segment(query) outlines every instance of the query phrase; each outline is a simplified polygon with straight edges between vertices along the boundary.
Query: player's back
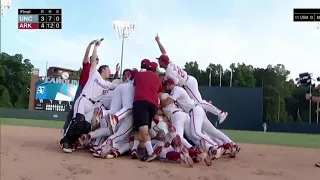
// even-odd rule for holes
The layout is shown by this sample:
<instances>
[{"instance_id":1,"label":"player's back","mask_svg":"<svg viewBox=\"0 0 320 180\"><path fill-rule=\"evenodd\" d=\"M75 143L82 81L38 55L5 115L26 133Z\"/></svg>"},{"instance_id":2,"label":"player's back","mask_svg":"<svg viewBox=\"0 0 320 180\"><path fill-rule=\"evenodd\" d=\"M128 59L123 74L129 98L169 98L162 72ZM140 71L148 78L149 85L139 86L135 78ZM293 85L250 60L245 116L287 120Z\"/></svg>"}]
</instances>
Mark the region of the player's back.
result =
<instances>
[{"instance_id":1,"label":"player's back","mask_svg":"<svg viewBox=\"0 0 320 180\"><path fill-rule=\"evenodd\" d=\"M129 81L131 82L127 82L120 85L119 86L121 93L122 98L122 102L123 106L129 105L131 102L131 106L132 105L134 98L135 88L134 90L133 82Z\"/></svg>"},{"instance_id":2,"label":"player's back","mask_svg":"<svg viewBox=\"0 0 320 180\"><path fill-rule=\"evenodd\" d=\"M176 65L172 63L170 63L167 68L166 73L165 73L167 77L171 78L174 77L178 79L179 81L177 85L182 86L184 85L187 80L188 76L187 72L183 70L183 69Z\"/></svg>"},{"instance_id":3,"label":"player's back","mask_svg":"<svg viewBox=\"0 0 320 180\"><path fill-rule=\"evenodd\" d=\"M196 102L192 99L190 97L187 93L186 90L181 87L177 86L175 86L171 92L171 94L178 93L179 95L177 100L176 101L179 107L185 111L185 112L189 113L194 106L196 105Z\"/></svg>"},{"instance_id":4,"label":"player's back","mask_svg":"<svg viewBox=\"0 0 320 180\"><path fill-rule=\"evenodd\" d=\"M111 82L104 80L101 76L97 70L95 70L91 69L88 81L87 82L83 89L82 94L86 96L86 98L90 99L94 101L97 101L101 99L102 95L106 94L111 85Z\"/></svg>"}]
</instances>

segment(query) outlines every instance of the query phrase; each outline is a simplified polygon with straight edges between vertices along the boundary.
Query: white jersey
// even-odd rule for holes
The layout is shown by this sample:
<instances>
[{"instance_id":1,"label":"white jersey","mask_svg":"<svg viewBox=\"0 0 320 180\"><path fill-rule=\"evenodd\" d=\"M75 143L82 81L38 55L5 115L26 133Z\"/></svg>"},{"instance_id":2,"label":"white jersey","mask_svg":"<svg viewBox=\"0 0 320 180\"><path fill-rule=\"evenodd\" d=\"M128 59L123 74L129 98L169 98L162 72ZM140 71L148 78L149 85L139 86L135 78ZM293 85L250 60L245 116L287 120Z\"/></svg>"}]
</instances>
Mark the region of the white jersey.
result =
<instances>
[{"instance_id":1,"label":"white jersey","mask_svg":"<svg viewBox=\"0 0 320 180\"><path fill-rule=\"evenodd\" d=\"M172 63L169 63L165 73L166 77L170 78L171 79L174 81L175 85L182 86L184 85L187 80L188 76L188 74L183 69L176 65Z\"/></svg>"},{"instance_id":2,"label":"white jersey","mask_svg":"<svg viewBox=\"0 0 320 180\"><path fill-rule=\"evenodd\" d=\"M187 93L182 87L176 86L172 89L172 90L169 97L175 101L177 101L176 102L180 108L184 110L184 111L188 113L196 106L196 102L192 99L190 97Z\"/></svg>"},{"instance_id":3,"label":"white jersey","mask_svg":"<svg viewBox=\"0 0 320 180\"><path fill-rule=\"evenodd\" d=\"M90 99L93 101L97 101L101 99L102 95L106 94L111 87L112 87L112 83L103 79L99 73L96 69L90 69L89 77L87 82L82 91L82 94L86 96L86 98Z\"/></svg>"},{"instance_id":4,"label":"white jersey","mask_svg":"<svg viewBox=\"0 0 320 180\"><path fill-rule=\"evenodd\" d=\"M183 110L176 105L177 104L172 103L170 104L169 104L165 107L162 108L163 111L166 116L171 117L171 116L174 112L181 111ZM161 100L163 100L167 99L170 95L167 93L163 93L161 97Z\"/></svg>"},{"instance_id":5,"label":"white jersey","mask_svg":"<svg viewBox=\"0 0 320 180\"><path fill-rule=\"evenodd\" d=\"M122 102L122 106L125 107L132 107L132 106L134 99L134 95L135 89L133 85L133 81L129 81L129 82L124 83L118 86L117 88L121 89L120 90Z\"/></svg>"}]
</instances>

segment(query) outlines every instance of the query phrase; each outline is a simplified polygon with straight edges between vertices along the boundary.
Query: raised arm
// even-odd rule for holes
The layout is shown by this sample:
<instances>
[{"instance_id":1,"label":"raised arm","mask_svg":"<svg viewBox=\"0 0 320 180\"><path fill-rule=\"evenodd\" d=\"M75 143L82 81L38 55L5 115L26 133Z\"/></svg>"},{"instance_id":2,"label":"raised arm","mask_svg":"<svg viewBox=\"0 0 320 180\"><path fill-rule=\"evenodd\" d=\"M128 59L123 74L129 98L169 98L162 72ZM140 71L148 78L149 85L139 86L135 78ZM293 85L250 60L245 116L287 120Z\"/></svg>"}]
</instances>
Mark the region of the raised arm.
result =
<instances>
[{"instance_id":1,"label":"raised arm","mask_svg":"<svg viewBox=\"0 0 320 180\"><path fill-rule=\"evenodd\" d=\"M97 65L97 59L96 61L97 57L97 49L100 45L101 41L97 41L99 42L96 42L94 47L90 61L91 65L91 69L96 69Z\"/></svg>"},{"instance_id":2,"label":"raised arm","mask_svg":"<svg viewBox=\"0 0 320 180\"><path fill-rule=\"evenodd\" d=\"M162 54L164 55L167 54L167 53L163 45L161 44L160 39L158 35L158 33L155 38L156 41Z\"/></svg>"},{"instance_id":3,"label":"raised arm","mask_svg":"<svg viewBox=\"0 0 320 180\"><path fill-rule=\"evenodd\" d=\"M91 46L97 42L97 40L94 40L90 42L86 49L83 60L83 64L85 64L89 62L89 55L91 48Z\"/></svg>"},{"instance_id":4,"label":"raised arm","mask_svg":"<svg viewBox=\"0 0 320 180\"><path fill-rule=\"evenodd\" d=\"M119 63L117 63L116 67L116 71L114 75L114 79L116 79L120 78L119 72L120 68Z\"/></svg>"}]
</instances>

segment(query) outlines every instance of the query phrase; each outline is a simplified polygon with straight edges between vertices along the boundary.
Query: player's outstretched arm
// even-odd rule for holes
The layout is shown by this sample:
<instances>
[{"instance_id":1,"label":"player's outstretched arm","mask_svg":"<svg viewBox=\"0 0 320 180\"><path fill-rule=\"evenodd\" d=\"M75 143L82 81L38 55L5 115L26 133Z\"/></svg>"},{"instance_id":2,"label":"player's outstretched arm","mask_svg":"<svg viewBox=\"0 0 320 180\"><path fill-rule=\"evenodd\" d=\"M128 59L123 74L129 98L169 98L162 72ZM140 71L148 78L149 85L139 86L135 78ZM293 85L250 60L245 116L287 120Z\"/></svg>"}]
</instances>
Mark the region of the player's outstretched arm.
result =
<instances>
[{"instance_id":1,"label":"player's outstretched arm","mask_svg":"<svg viewBox=\"0 0 320 180\"><path fill-rule=\"evenodd\" d=\"M96 69L97 65L97 59L96 61L97 57L97 49L100 45L101 41L97 41L95 44L92 55L90 61L91 65L91 69Z\"/></svg>"},{"instance_id":2,"label":"player's outstretched arm","mask_svg":"<svg viewBox=\"0 0 320 180\"><path fill-rule=\"evenodd\" d=\"M86 49L85 54L83 60L83 64L87 64L85 63L89 62L89 55L91 48L91 46L97 42L97 40L94 40L90 42Z\"/></svg>"},{"instance_id":3,"label":"player's outstretched arm","mask_svg":"<svg viewBox=\"0 0 320 180\"><path fill-rule=\"evenodd\" d=\"M162 54L164 55L167 54L167 53L163 45L161 44L160 39L158 35L158 33L155 38L156 41Z\"/></svg>"},{"instance_id":4,"label":"player's outstretched arm","mask_svg":"<svg viewBox=\"0 0 320 180\"><path fill-rule=\"evenodd\" d=\"M114 79L118 79L119 77L119 75L120 67L118 62L116 66L116 71L114 75Z\"/></svg>"}]
</instances>

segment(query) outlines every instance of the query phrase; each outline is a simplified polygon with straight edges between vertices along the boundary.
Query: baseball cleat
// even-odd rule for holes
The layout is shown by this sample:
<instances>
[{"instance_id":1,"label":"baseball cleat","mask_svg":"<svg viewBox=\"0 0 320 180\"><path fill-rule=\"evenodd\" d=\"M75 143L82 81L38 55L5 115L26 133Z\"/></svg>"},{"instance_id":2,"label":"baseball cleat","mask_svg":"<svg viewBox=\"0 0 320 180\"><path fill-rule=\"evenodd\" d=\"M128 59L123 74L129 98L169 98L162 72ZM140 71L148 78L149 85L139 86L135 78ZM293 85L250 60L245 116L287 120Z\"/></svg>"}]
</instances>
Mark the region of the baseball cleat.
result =
<instances>
[{"instance_id":1,"label":"baseball cleat","mask_svg":"<svg viewBox=\"0 0 320 180\"><path fill-rule=\"evenodd\" d=\"M138 154L136 149L133 149L131 152L131 159L138 159Z\"/></svg>"},{"instance_id":2,"label":"baseball cleat","mask_svg":"<svg viewBox=\"0 0 320 180\"><path fill-rule=\"evenodd\" d=\"M222 156L224 152L224 148L220 147L216 150L216 156L215 154L214 159L217 159L221 157Z\"/></svg>"},{"instance_id":3,"label":"baseball cleat","mask_svg":"<svg viewBox=\"0 0 320 180\"><path fill-rule=\"evenodd\" d=\"M316 163L315 166L320 167L320 162L318 163Z\"/></svg>"},{"instance_id":4,"label":"baseball cleat","mask_svg":"<svg viewBox=\"0 0 320 180\"><path fill-rule=\"evenodd\" d=\"M182 148L183 146L182 142L181 141L181 137L178 135L177 135L173 138L172 143L173 148Z\"/></svg>"},{"instance_id":5,"label":"baseball cleat","mask_svg":"<svg viewBox=\"0 0 320 180\"><path fill-rule=\"evenodd\" d=\"M89 147L91 148L89 149L91 153L93 153L98 149L100 148L97 146L91 146L93 147Z\"/></svg>"},{"instance_id":6,"label":"baseball cleat","mask_svg":"<svg viewBox=\"0 0 320 180\"><path fill-rule=\"evenodd\" d=\"M79 145L85 147L83 146L87 146L90 142L91 138L91 135L89 134L84 134L79 137L81 138L78 138Z\"/></svg>"},{"instance_id":7,"label":"baseball cleat","mask_svg":"<svg viewBox=\"0 0 320 180\"><path fill-rule=\"evenodd\" d=\"M97 129L98 129L99 124L102 117L102 110L98 107L94 109L93 115L91 121L91 130L93 131Z\"/></svg>"},{"instance_id":8,"label":"baseball cleat","mask_svg":"<svg viewBox=\"0 0 320 180\"><path fill-rule=\"evenodd\" d=\"M206 144L204 139L201 139L200 141L200 145L198 149L199 152L197 160L198 159L200 162L203 161L205 162L207 166L211 166L212 164L212 160L210 156L208 154L206 150Z\"/></svg>"},{"instance_id":9,"label":"baseball cleat","mask_svg":"<svg viewBox=\"0 0 320 180\"><path fill-rule=\"evenodd\" d=\"M141 158L141 161L150 162L157 158L157 155L154 153L151 155L146 154L145 156Z\"/></svg>"},{"instance_id":10,"label":"baseball cleat","mask_svg":"<svg viewBox=\"0 0 320 180\"><path fill-rule=\"evenodd\" d=\"M219 123L220 124L224 122L228 115L228 112L221 112L218 117Z\"/></svg>"},{"instance_id":11,"label":"baseball cleat","mask_svg":"<svg viewBox=\"0 0 320 180\"><path fill-rule=\"evenodd\" d=\"M114 147L106 157L108 159L116 158L116 157L120 156L120 152L116 149Z\"/></svg>"},{"instance_id":12,"label":"baseball cleat","mask_svg":"<svg viewBox=\"0 0 320 180\"><path fill-rule=\"evenodd\" d=\"M73 153L71 152L75 151L75 149L73 145L69 143L64 142L64 138L59 141L59 145L62 150L67 153Z\"/></svg>"},{"instance_id":13,"label":"baseball cleat","mask_svg":"<svg viewBox=\"0 0 320 180\"><path fill-rule=\"evenodd\" d=\"M184 146L181 150L180 158L182 161L180 162L183 162L190 166L191 167L193 167L194 163L193 160L189 155L188 149L185 147Z\"/></svg>"},{"instance_id":14,"label":"baseball cleat","mask_svg":"<svg viewBox=\"0 0 320 180\"><path fill-rule=\"evenodd\" d=\"M233 143L230 143L230 148L229 146L230 152L230 156L231 158L235 158L237 153L239 153L241 149L239 146Z\"/></svg>"},{"instance_id":15,"label":"baseball cleat","mask_svg":"<svg viewBox=\"0 0 320 180\"><path fill-rule=\"evenodd\" d=\"M109 113L107 120L107 122L109 126L108 126L111 133L112 133L113 135L116 130L116 126L118 123L118 117L114 115L110 114Z\"/></svg>"}]
</instances>

